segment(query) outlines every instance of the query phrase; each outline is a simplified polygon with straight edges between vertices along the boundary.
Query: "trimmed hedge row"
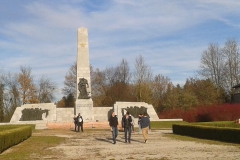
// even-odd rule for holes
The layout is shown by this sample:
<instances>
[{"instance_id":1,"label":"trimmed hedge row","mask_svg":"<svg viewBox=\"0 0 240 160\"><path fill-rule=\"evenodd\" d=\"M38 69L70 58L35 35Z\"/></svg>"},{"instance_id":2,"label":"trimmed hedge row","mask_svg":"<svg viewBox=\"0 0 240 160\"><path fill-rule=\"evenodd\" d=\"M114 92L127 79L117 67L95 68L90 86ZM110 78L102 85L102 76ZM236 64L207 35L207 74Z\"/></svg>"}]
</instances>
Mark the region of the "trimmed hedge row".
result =
<instances>
[{"instance_id":1,"label":"trimmed hedge row","mask_svg":"<svg viewBox=\"0 0 240 160\"><path fill-rule=\"evenodd\" d=\"M0 153L14 145L15 145L25 140L31 136L32 134L32 127L30 126L22 126L17 128L1 131L0 134Z\"/></svg>"},{"instance_id":2,"label":"trimmed hedge row","mask_svg":"<svg viewBox=\"0 0 240 160\"><path fill-rule=\"evenodd\" d=\"M240 143L240 129L238 128L217 127L209 126L194 125L188 124L173 124L172 127L173 133L176 134L193 137L205 139L216 140L235 143Z\"/></svg>"},{"instance_id":3,"label":"trimmed hedge row","mask_svg":"<svg viewBox=\"0 0 240 160\"><path fill-rule=\"evenodd\" d=\"M35 128L35 124L11 124L9 125L0 125L0 132L5 131L3 130L8 130L17 128L25 126L31 126L33 131Z\"/></svg>"}]
</instances>

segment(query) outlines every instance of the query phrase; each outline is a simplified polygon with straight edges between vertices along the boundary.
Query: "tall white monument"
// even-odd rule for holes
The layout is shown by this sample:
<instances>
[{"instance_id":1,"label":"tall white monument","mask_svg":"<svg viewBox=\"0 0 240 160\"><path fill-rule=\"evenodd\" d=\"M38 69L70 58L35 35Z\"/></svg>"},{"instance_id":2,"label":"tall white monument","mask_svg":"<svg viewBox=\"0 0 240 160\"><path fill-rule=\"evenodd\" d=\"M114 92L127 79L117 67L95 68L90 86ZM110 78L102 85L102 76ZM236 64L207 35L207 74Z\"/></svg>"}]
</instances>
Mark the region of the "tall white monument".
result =
<instances>
[{"instance_id":1,"label":"tall white monument","mask_svg":"<svg viewBox=\"0 0 240 160\"><path fill-rule=\"evenodd\" d=\"M75 114L81 113L84 119L85 120L89 121L94 120L93 111L93 102L91 96L91 85L90 72L89 53L88 37L88 33L87 28L79 28L77 34L78 38L77 43L77 92L76 99Z\"/></svg>"}]
</instances>

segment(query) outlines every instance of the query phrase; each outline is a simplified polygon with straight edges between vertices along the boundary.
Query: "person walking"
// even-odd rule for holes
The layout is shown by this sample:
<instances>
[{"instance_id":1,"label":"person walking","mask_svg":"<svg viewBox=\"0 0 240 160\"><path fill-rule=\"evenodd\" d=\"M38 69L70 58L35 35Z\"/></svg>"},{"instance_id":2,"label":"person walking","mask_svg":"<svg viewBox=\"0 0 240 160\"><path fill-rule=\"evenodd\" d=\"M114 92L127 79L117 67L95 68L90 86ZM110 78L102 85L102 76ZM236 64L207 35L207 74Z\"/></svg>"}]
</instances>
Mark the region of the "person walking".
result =
<instances>
[{"instance_id":1,"label":"person walking","mask_svg":"<svg viewBox=\"0 0 240 160\"><path fill-rule=\"evenodd\" d=\"M140 121L141 123L142 114L139 114L138 121L139 133L140 134L142 134L141 124Z\"/></svg>"},{"instance_id":2,"label":"person walking","mask_svg":"<svg viewBox=\"0 0 240 160\"><path fill-rule=\"evenodd\" d=\"M132 132L131 128L132 124L131 125L132 119L130 115L129 117L129 113L128 111L124 117L123 115L122 122L122 127L124 130L125 135L124 133L125 137L125 143L131 143L131 130Z\"/></svg>"},{"instance_id":3,"label":"person walking","mask_svg":"<svg viewBox=\"0 0 240 160\"><path fill-rule=\"evenodd\" d=\"M109 126L111 127L113 142L113 144L116 144L116 139L118 135L118 119L116 115L115 116L115 112L112 112L112 114L109 119Z\"/></svg>"},{"instance_id":4,"label":"person walking","mask_svg":"<svg viewBox=\"0 0 240 160\"><path fill-rule=\"evenodd\" d=\"M131 125L131 130L134 134L134 118L130 113L129 117L130 116L132 120Z\"/></svg>"},{"instance_id":5,"label":"person walking","mask_svg":"<svg viewBox=\"0 0 240 160\"><path fill-rule=\"evenodd\" d=\"M150 120L149 117L148 117L146 112L144 112L143 117L142 117L140 122L143 136L144 138L144 142L147 143L148 139L148 132L151 128L150 124Z\"/></svg>"},{"instance_id":6,"label":"person walking","mask_svg":"<svg viewBox=\"0 0 240 160\"><path fill-rule=\"evenodd\" d=\"M82 132L83 132L83 118L80 113L79 113L77 117L78 123L77 121L78 128L78 132L80 132L80 127Z\"/></svg>"}]
</instances>

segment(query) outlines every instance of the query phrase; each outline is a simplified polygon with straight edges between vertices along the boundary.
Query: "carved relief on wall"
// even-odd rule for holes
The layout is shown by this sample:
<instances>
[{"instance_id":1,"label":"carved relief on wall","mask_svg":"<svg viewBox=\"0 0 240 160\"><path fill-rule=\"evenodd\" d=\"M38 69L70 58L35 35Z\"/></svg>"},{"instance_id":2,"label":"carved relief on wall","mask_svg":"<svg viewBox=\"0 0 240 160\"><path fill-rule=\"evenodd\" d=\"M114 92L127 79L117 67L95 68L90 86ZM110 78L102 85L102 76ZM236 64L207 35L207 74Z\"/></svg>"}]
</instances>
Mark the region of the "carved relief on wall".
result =
<instances>
[{"instance_id":1,"label":"carved relief on wall","mask_svg":"<svg viewBox=\"0 0 240 160\"><path fill-rule=\"evenodd\" d=\"M138 118L139 114L143 114L145 111L147 114L147 108L143 106L140 107L136 106L132 107L134 106L129 106L131 107L123 108L122 108L121 112L123 117L124 115L127 111L135 118Z\"/></svg>"},{"instance_id":2,"label":"carved relief on wall","mask_svg":"<svg viewBox=\"0 0 240 160\"><path fill-rule=\"evenodd\" d=\"M49 115L48 114L49 110L45 109L43 110L40 108L33 108L35 109L31 108L32 109L28 108L26 108L22 110L22 115L20 119L20 121L30 121L39 120L43 120L42 117L43 113L46 113L45 118Z\"/></svg>"}]
</instances>

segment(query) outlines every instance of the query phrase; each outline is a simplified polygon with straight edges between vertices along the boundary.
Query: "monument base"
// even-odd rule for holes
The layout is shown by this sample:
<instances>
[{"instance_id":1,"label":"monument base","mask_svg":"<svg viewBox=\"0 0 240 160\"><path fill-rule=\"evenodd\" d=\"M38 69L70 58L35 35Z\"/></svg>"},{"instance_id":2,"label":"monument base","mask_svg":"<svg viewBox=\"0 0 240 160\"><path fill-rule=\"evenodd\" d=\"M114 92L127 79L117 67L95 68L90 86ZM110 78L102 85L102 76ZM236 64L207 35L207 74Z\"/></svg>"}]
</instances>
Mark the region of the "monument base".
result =
<instances>
[{"instance_id":1,"label":"monument base","mask_svg":"<svg viewBox=\"0 0 240 160\"><path fill-rule=\"evenodd\" d=\"M83 120L87 122L90 121L94 121L93 107L93 103L92 99L78 99L76 100L75 113L76 117L77 116L79 112L83 118Z\"/></svg>"}]
</instances>

